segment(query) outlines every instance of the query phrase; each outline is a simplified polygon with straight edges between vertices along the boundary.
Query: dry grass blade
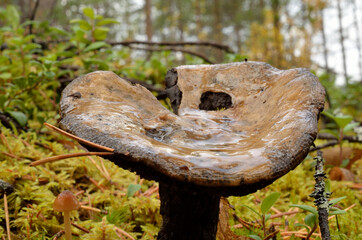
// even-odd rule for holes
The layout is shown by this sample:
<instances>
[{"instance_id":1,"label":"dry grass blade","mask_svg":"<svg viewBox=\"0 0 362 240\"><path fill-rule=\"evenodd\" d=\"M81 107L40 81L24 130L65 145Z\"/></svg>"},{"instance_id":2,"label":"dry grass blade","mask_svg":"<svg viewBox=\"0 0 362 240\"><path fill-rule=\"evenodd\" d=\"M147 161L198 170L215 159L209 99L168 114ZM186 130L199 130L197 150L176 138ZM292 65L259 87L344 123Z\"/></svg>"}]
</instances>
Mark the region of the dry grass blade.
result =
<instances>
[{"instance_id":1,"label":"dry grass blade","mask_svg":"<svg viewBox=\"0 0 362 240\"><path fill-rule=\"evenodd\" d=\"M13 153L4 134L1 132L0 133L0 138L3 143L11 154L13 154Z\"/></svg>"},{"instance_id":2,"label":"dry grass blade","mask_svg":"<svg viewBox=\"0 0 362 240\"><path fill-rule=\"evenodd\" d=\"M92 207L84 205L80 205L80 208L91 211L100 213L107 214L107 211Z\"/></svg>"},{"instance_id":3,"label":"dry grass blade","mask_svg":"<svg viewBox=\"0 0 362 240\"><path fill-rule=\"evenodd\" d=\"M52 162L69 158L87 156L96 155L100 156L107 155L111 155L114 153L110 152L83 152L81 153L77 153L67 154L56 156L51 157L39 160L31 163L30 166L35 166L46 163Z\"/></svg>"},{"instance_id":4,"label":"dry grass blade","mask_svg":"<svg viewBox=\"0 0 362 240\"><path fill-rule=\"evenodd\" d=\"M108 181L111 181L111 179L109 175L108 173L107 175L108 171L106 174L105 169L104 167L103 169L96 163L95 159L89 156L88 157L88 158L94 165L102 174Z\"/></svg>"},{"instance_id":5,"label":"dry grass blade","mask_svg":"<svg viewBox=\"0 0 362 240\"><path fill-rule=\"evenodd\" d=\"M264 240L268 240L274 238L277 234L279 231L278 229L277 231L275 231L271 233L266 237L265 236Z\"/></svg>"},{"instance_id":6,"label":"dry grass blade","mask_svg":"<svg viewBox=\"0 0 362 240\"><path fill-rule=\"evenodd\" d=\"M4 204L4 209L5 215L6 227L8 238L8 240L11 240L10 234L11 236L10 229L9 214L8 210L8 206L6 193L5 192L3 196Z\"/></svg>"},{"instance_id":7,"label":"dry grass blade","mask_svg":"<svg viewBox=\"0 0 362 240\"><path fill-rule=\"evenodd\" d=\"M77 140L79 142L92 147L102 150L110 152L113 152L114 150L114 149L103 146L86 140L69 133L52 125L48 123L44 123L45 126L51 129L56 131L61 134L73 139Z\"/></svg>"},{"instance_id":8,"label":"dry grass blade","mask_svg":"<svg viewBox=\"0 0 362 240\"><path fill-rule=\"evenodd\" d=\"M0 153L12 158L14 158L19 160L22 158L13 154L4 152L0 152Z\"/></svg>"},{"instance_id":9,"label":"dry grass blade","mask_svg":"<svg viewBox=\"0 0 362 240\"><path fill-rule=\"evenodd\" d=\"M276 214L275 214L271 216L270 215L270 219L272 219L288 215L293 215L299 213L299 211L297 210L288 212L283 212Z\"/></svg>"},{"instance_id":10,"label":"dry grass blade","mask_svg":"<svg viewBox=\"0 0 362 240\"><path fill-rule=\"evenodd\" d=\"M116 232L117 232L123 235L132 240L135 240L135 238L134 238L128 233L120 228L116 227L115 228Z\"/></svg>"}]
</instances>

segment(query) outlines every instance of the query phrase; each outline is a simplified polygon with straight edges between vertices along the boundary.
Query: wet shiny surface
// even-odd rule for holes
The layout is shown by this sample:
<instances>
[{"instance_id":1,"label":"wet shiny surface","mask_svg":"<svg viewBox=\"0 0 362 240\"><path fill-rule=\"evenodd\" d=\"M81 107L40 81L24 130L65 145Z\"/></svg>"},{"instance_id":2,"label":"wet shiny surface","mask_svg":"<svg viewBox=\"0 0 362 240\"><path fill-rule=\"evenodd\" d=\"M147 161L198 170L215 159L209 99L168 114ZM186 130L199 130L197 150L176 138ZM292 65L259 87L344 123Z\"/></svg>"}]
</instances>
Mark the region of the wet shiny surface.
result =
<instances>
[{"instance_id":1,"label":"wet shiny surface","mask_svg":"<svg viewBox=\"0 0 362 240\"><path fill-rule=\"evenodd\" d=\"M306 154L317 132L317 116L324 103L324 90L315 76L302 69L282 71L263 63L247 62L216 65L183 66L176 68L178 76L178 85L183 95L177 116L162 106L150 92L139 85L134 86L110 72L94 72L75 80L64 90L61 105L61 127L78 136L105 146L114 148L117 153L129 155L131 159L152 168L161 173L180 180L208 186L238 186L278 178L299 164ZM231 98L232 104L231 108L214 111L199 110L201 95L209 91L227 93ZM82 97L73 97L78 91Z\"/></svg>"}]
</instances>

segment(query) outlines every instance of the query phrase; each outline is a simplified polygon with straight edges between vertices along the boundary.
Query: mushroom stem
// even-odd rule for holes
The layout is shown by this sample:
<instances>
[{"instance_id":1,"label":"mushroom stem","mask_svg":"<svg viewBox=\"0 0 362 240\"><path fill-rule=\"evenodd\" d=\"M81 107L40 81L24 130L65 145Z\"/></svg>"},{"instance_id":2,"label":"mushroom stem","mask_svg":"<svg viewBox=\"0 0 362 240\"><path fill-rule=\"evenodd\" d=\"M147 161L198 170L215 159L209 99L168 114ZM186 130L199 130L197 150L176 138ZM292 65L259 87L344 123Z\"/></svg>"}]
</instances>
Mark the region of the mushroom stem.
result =
<instances>
[{"instance_id":1,"label":"mushroom stem","mask_svg":"<svg viewBox=\"0 0 362 240\"><path fill-rule=\"evenodd\" d=\"M71 240L72 237L70 236L72 235L71 228L70 215L70 211L65 211L63 212L64 216L64 220L65 230L65 234L66 240Z\"/></svg>"},{"instance_id":2,"label":"mushroom stem","mask_svg":"<svg viewBox=\"0 0 362 240\"><path fill-rule=\"evenodd\" d=\"M206 187L192 187L179 183L168 183L160 182L159 189L161 204L160 212L163 218L162 228L158 234L158 240L176 240L181 239L215 240L216 236L219 210L220 196Z\"/></svg>"}]
</instances>

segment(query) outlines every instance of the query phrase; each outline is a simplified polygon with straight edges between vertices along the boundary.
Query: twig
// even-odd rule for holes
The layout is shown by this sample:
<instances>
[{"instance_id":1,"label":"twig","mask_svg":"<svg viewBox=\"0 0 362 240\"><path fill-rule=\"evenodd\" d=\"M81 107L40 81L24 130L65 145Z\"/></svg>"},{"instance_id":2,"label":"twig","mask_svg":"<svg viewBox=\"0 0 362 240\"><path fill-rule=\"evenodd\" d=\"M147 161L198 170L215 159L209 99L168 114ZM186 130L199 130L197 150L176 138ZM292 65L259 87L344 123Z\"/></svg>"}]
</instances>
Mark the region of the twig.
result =
<instances>
[{"instance_id":1,"label":"twig","mask_svg":"<svg viewBox=\"0 0 362 240\"><path fill-rule=\"evenodd\" d=\"M47 158L35 161L35 162L30 163L30 166L35 166L46 163L52 162L69 158L78 157L95 155L100 156L109 155L113 155L113 153L111 152L82 152L80 153L76 153L60 155Z\"/></svg>"},{"instance_id":2,"label":"twig","mask_svg":"<svg viewBox=\"0 0 362 240\"><path fill-rule=\"evenodd\" d=\"M32 21L35 19L36 14L39 4L40 0L36 0L36 2L33 10L29 20ZM32 24L33 26L32 22L30 25L29 23L29 34L32 34Z\"/></svg>"},{"instance_id":3,"label":"twig","mask_svg":"<svg viewBox=\"0 0 362 240\"><path fill-rule=\"evenodd\" d=\"M159 187L156 185L153 186L147 190L141 195L145 196L150 196L154 193L158 191Z\"/></svg>"},{"instance_id":4,"label":"twig","mask_svg":"<svg viewBox=\"0 0 362 240\"><path fill-rule=\"evenodd\" d=\"M315 188L312 194L309 195L314 198L316 198L314 202L317 207L319 224L321 230L322 240L329 240L331 239L329 230L328 221L329 202L328 200L330 196L331 193L325 191L325 184L324 180L326 177L326 175L323 169L324 162L322 152L318 150L317 155L314 159L316 160L315 172L314 177L316 182L315 187Z\"/></svg>"},{"instance_id":5,"label":"twig","mask_svg":"<svg viewBox=\"0 0 362 240\"><path fill-rule=\"evenodd\" d=\"M92 207L84 205L80 205L80 208L87 210L88 210L100 213L107 214L107 211Z\"/></svg>"},{"instance_id":6,"label":"twig","mask_svg":"<svg viewBox=\"0 0 362 240\"><path fill-rule=\"evenodd\" d=\"M270 219L278 218L286 215L293 215L299 213L299 212L297 209L296 211L284 212L280 212L282 213L275 214L271 216L270 215Z\"/></svg>"},{"instance_id":7,"label":"twig","mask_svg":"<svg viewBox=\"0 0 362 240\"><path fill-rule=\"evenodd\" d=\"M8 238L8 240L11 240L10 223L9 218L8 205L6 193L5 192L3 196L4 204L4 209L5 215L6 227Z\"/></svg>"},{"instance_id":8,"label":"twig","mask_svg":"<svg viewBox=\"0 0 362 240\"><path fill-rule=\"evenodd\" d=\"M129 45L126 46L128 47L135 50L140 50L153 52L156 51L170 51L181 52L195 56L196 56L202 59L206 62L212 64L214 64L214 62L212 61L207 57L202 54L201 54L197 52L180 48L164 47L166 48L150 48L127 46Z\"/></svg>"},{"instance_id":9,"label":"twig","mask_svg":"<svg viewBox=\"0 0 362 240\"><path fill-rule=\"evenodd\" d=\"M311 152L323 149L329 147L334 146L338 144L338 141L336 140L335 140L328 142L328 143L317 146L310 149L309 152Z\"/></svg>"},{"instance_id":10,"label":"twig","mask_svg":"<svg viewBox=\"0 0 362 240\"><path fill-rule=\"evenodd\" d=\"M72 222L71 225L72 225L82 231L88 233L89 233L91 232L87 229L76 224Z\"/></svg>"},{"instance_id":11,"label":"twig","mask_svg":"<svg viewBox=\"0 0 362 240\"><path fill-rule=\"evenodd\" d=\"M114 149L97 144L86 140L69 133L52 125L48 123L44 123L45 126L49 128L58 132L59 133L64 135L68 137L76 140L79 142L92 147L102 150L110 152L113 152L114 150Z\"/></svg>"},{"instance_id":12,"label":"twig","mask_svg":"<svg viewBox=\"0 0 362 240\"><path fill-rule=\"evenodd\" d=\"M101 190L102 194L104 192L106 188L98 183L97 181L90 177L86 175L85 177L97 187Z\"/></svg>"},{"instance_id":13,"label":"twig","mask_svg":"<svg viewBox=\"0 0 362 240\"><path fill-rule=\"evenodd\" d=\"M88 156L88 158L95 166L102 174L110 183L111 179L108 173L108 176L104 171L96 162L92 157Z\"/></svg>"},{"instance_id":14,"label":"twig","mask_svg":"<svg viewBox=\"0 0 362 240\"><path fill-rule=\"evenodd\" d=\"M319 133L317 136L318 139L331 140L337 140L337 138L336 137L331 135L327 133ZM362 143L362 140L358 139L358 137L356 136L348 136L344 135L343 138L343 140L348 140L346 141L353 142Z\"/></svg>"},{"instance_id":15,"label":"twig","mask_svg":"<svg viewBox=\"0 0 362 240\"><path fill-rule=\"evenodd\" d=\"M64 236L65 232L66 231L62 230L60 231L59 232L55 234L54 238L51 240L57 240L62 237L63 234Z\"/></svg>"},{"instance_id":16,"label":"twig","mask_svg":"<svg viewBox=\"0 0 362 240\"><path fill-rule=\"evenodd\" d=\"M111 181L112 180L108 171L104 164L103 158L98 159L100 160L101 166L103 170L103 172L106 178L110 183Z\"/></svg>"},{"instance_id":17,"label":"twig","mask_svg":"<svg viewBox=\"0 0 362 240\"><path fill-rule=\"evenodd\" d=\"M161 42L155 42L143 41L132 40L128 41L110 42L107 43L112 46L118 45L122 45L126 46L134 44L150 45L167 46L182 46L189 45L204 46L208 46L217 48L225 51L229 53L234 53L229 46L217 43L204 41L193 42L189 41L179 42L165 42L167 41Z\"/></svg>"},{"instance_id":18,"label":"twig","mask_svg":"<svg viewBox=\"0 0 362 240\"><path fill-rule=\"evenodd\" d=\"M130 234L118 227L115 227L115 230L125 236L132 240L135 240L135 238L133 238Z\"/></svg>"},{"instance_id":19,"label":"twig","mask_svg":"<svg viewBox=\"0 0 362 240\"><path fill-rule=\"evenodd\" d=\"M275 237L279 231L280 230L277 230L271 233L266 237L262 240L267 240Z\"/></svg>"},{"instance_id":20,"label":"twig","mask_svg":"<svg viewBox=\"0 0 362 240\"><path fill-rule=\"evenodd\" d=\"M310 231L306 237L306 240L309 240L312 235L317 228L317 223L315 223L313 227Z\"/></svg>"},{"instance_id":21,"label":"twig","mask_svg":"<svg viewBox=\"0 0 362 240\"><path fill-rule=\"evenodd\" d=\"M4 152L0 152L0 153L12 158L18 159L18 160L22 159L22 158L13 154L8 153Z\"/></svg>"}]
</instances>

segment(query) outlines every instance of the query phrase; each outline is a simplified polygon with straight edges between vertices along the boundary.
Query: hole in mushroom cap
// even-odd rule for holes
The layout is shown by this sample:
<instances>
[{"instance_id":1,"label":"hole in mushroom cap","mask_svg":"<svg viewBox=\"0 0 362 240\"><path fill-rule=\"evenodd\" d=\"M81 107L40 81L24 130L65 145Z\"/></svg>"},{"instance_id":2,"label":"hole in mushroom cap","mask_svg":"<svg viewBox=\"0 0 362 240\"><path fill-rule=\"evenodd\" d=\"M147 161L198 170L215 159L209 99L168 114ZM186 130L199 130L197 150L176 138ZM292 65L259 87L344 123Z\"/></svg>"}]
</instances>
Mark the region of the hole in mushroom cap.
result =
<instances>
[{"instance_id":1,"label":"hole in mushroom cap","mask_svg":"<svg viewBox=\"0 0 362 240\"><path fill-rule=\"evenodd\" d=\"M215 92L207 91L202 94L200 99L201 103L199 105L199 109L201 110L214 111L224 110L229 108L232 107L232 100L231 96L226 93L222 92Z\"/></svg>"}]
</instances>

